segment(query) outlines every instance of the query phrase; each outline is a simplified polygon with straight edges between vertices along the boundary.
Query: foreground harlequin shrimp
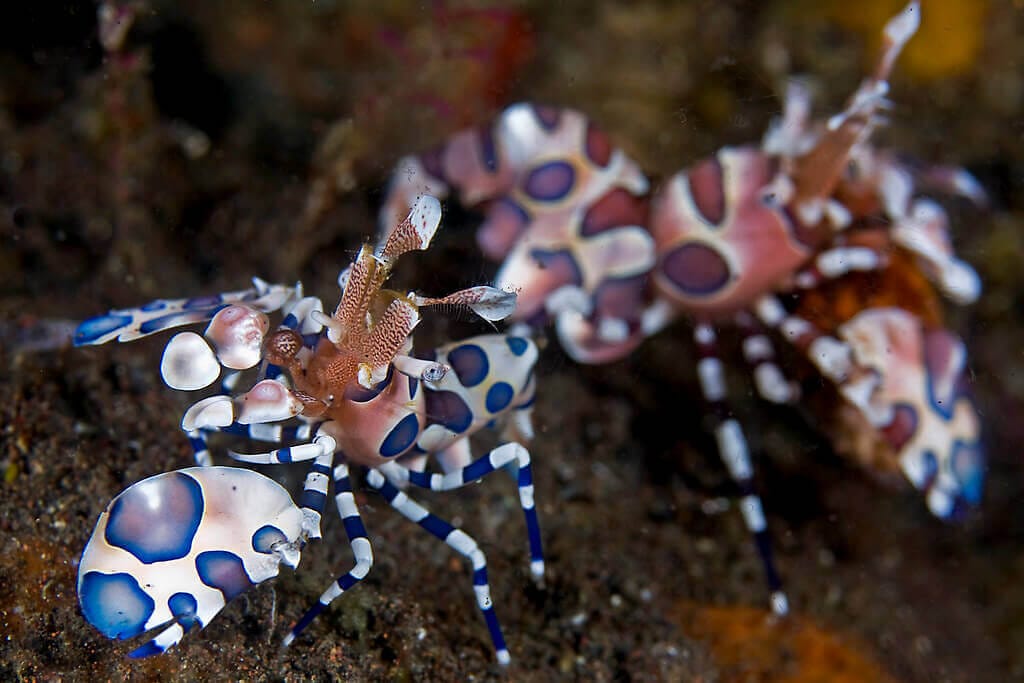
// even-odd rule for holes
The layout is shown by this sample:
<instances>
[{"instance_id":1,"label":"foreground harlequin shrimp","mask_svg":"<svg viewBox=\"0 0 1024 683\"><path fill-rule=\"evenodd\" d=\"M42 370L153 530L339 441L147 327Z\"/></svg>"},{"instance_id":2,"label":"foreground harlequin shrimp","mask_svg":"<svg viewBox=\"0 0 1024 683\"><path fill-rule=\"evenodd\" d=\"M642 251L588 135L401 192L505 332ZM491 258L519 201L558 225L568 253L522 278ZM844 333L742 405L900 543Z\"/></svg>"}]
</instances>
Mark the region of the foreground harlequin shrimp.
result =
<instances>
[{"instance_id":1,"label":"foreground harlequin shrimp","mask_svg":"<svg viewBox=\"0 0 1024 683\"><path fill-rule=\"evenodd\" d=\"M483 335L440 347L422 357L413 356L411 335L423 306L466 306L490 322L506 318L515 306L516 295L490 287L473 287L437 299L382 288L395 262L405 251L427 249L440 222L441 206L433 197L419 197L406 219L375 249L366 245L339 278L343 296L333 315L327 316L319 299L303 296L300 284L292 288L256 281L256 290L197 299L155 302L137 309L118 310L82 323L75 338L78 345L130 339L172 327L209 319L206 333L180 332L167 343L161 364L162 379L173 388L193 391L212 385L227 367L221 393L195 402L181 419L199 465L212 465L206 439L211 433L224 432L285 445L263 453L228 452L237 461L268 464L313 461L298 506L298 532L283 536L294 551L308 540L321 537L320 525L330 479L334 480L335 500L355 558L355 566L334 582L284 639L287 646L333 600L362 580L373 564L372 550L355 503L348 473L350 463L370 468L365 481L403 515L448 544L472 563L474 591L501 664L510 659L491 601L484 554L471 536L433 515L400 489L411 485L434 490L454 490L508 466L514 466L528 534L531 574L540 581L545 566L534 498L530 454L523 445L532 437L531 415L537 347L530 339L500 334ZM214 524L194 497L186 511L177 509L189 476L200 468L148 480L125 492L112 505L109 517L132 529L132 544L166 546L164 529L151 531L137 503L148 495L178 517L194 537ZM208 598L194 619L179 601L127 626L111 625L129 591L96 589L93 581L81 583L85 615L107 635L130 636L174 614L184 625L134 652L144 656L176 644L191 623L205 624L224 603ZM196 578L209 585L202 567L180 567L180 578L165 570L162 556L125 561L129 577L154 584L144 592L166 601L164 593L183 591L198 599ZM504 443L474 460L468 438L483 426L503 424ZM203 535L206 550L231 553L238 536ZM271 514L243 503L237 513L246 523L272 524ZM243 371L258 367L256 381L246 392L232 393ZM112 522L103 517L95 532L109 543ZM269 485L255 479L238 485L252 495ZM281 308L285 316L273 333L267 314ZM425 471L430 455L437 457L444 474ZM90 561L90 567L111 567L109 559ZM255 584L271 574L249 574ZM205 497L211 510L222 504ZM177 554L168 560L192 561ZM115 514L126 505L131 514ZM223 590L226 600L236 592Z\"/></svg>"},{"instance_id":2,"label":"foreground harlequin shrimp","mask_svg":"<svg viewBox=\"0 0 1024 683\"><path fill-rule=\"evenodd\" d=\"M671 177L649 196L643 174L580 113L522 104L508 108L491 127L462 133L432 152L400 161L381 212L383 234L421 188L458 192L463 202L482 205L486 219L477 237L484 254L501 261L497 284L517 290L528 304L516 312L516 319L537 325L552 321L565 352L582 363L602 363L624 358L644 340L682 317L693 324L702 393L714 418L719 453L742 494L741 510L758 546L776 613L789 609L773 561L760 499L753 488L753 470L742 428L728 410L724 367L718 356L716 326L733 323L741 331L743 355L760 396L772 402L794 402L798 395L775 361L771 334L793 344L879 434L905 432L906 405L913 405L921 425L950 422L941 405L928 399L920 379L934 377L928 349L941 330L908 336L899 362L869 354L866 342L852 332L883 319L869 314L842 330L821 329L776 295L784 293L793 300L852 274L884 271L896 253L910 257L911 265L954 303L971 303L981 293L978 275L952 251L946 214L934 201L914 197L919 185L984 202L984 192L964 170L945 167L914 168L870 144L871 133L883 122L890 71L902 48L918 29L920 7L913 1L885 25L882 53L876 66L839 113L822 122L811 119L809 93L796 81L787 90L783 118L770 128L760 145L729 147ZM924 438L893 439L895 457L912 483L927 492L930 510L946 519L963 502L977 502L981 479L978 422L968 401L962 401L952 425ZM941 374L951 386L960 386L964 366L961 353ZM881 246L859 238L882 229Z\"/></svg>"}]
</instances>

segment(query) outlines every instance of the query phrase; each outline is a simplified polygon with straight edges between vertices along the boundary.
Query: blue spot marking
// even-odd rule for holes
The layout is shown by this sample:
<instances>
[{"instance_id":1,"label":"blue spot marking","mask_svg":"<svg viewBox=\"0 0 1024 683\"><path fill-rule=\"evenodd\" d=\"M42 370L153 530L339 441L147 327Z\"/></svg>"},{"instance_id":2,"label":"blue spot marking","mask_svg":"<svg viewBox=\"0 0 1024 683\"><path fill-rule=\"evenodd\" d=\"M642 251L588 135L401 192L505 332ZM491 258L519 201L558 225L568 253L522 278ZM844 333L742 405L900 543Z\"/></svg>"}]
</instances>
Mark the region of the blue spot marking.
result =
<instances>
[{"instance_id":1,"label":"blue spot marking","mask_svg":"<svg viewBox=\"0 0 1024 683\"><path fill-rule=\"evenodd\" d=\"M127 327L133 320L131 315L107 314L84 320L76 329L73 339L74 346L89 345L98 339L120 328Z\"/></svg>"},{"instance_id":2,"label":"blue spot marking","mask_svg":"<svg viewBox=\"0 0 1024 683\"><path fill-rule=\"evenodd\" d=\"M728 262L718 249L707 244L696 242L687 242L667 252L662 258L659 267L664 277L684 295L697 297L713 295L727 286L735 278Z\"/></svg>"},{"instance_id":3,"label":"blue spot marking","mask_svg":"<svg viewBox=\"0 0 1024 683\"><path fill-rule=\"evenodd\" d=\"M204 584L220 590L224 594L225 601L229 601L253 585L245 571L242 560L231 552L217 550L200 553L196 558L195 563L198 575Z\"/></svg>"},{"instance_id":4,"label":"blue spot marking","mask_svg":"<svg viewBox=\"0 0 1024 683\"><path fill-rule=\"evenodd\" d=\"M517 356L522 356L526 351L528 349L529 343L525 338L510 336L506 338L506 343L513 354Z\"/></svg>"},{"instance_id":5,"label":"blue spot marking","mask_svg":"<svg viewBox=\"0 0 1024 683\"><path fill-rule=\"evenodd\" d=\"M474 344L465 344L448 351L448 363L455 372L461 384L466 387L472 387L478 385L487 377L489 370L489 363L486 353L481 347Z\"/></svg>"},{"instance_id":6,"label":"blue spot marking","mask_svg":"<svg viewBox=\"0 0 1024 683\"><path fill-rule=\"evenodd\" d=\"M134 577L126 573L104 574L89 570L81 579L79 590L79 600L84 615L89 622L108 638L127 639L144 632L146 622L154 611L155 601L143 591Z\"/></svg>"},{"instance_id":7,"label":"blue spot marking","mask_svg":"<svg viewBox=\"0 0 1024 683\"><path fill-rule=\"evenodd\" d=\"M196 480L178 471L148 478L132 486L116 498L110 510L104 537L111 546L125 549L146 565L185 557L190 551L194 536L202 520L204 509L202 490Z\"/></svg>"},{"instance_id":8,"label":"blue spot marking","mask_svg":"<svg viewBox=\"0 0 1024 683\"><path fill-rule=\"evenodd\" d=\"M523 184L523 188L526 194L535 200L552 202L563 199L572 189L575 183L575 170L571 164L565 161L557 160L539 166L530 171Z\"/></svg>"},{"instance_id":9,"label":"blue spot marking","mask_svg":"<svg viewBox=\"0 0 1024 683\"><path fill-rule=\"evenodd\" d=\"M430 391L425 394L426 411L428 423L441 425L454 433L461 433L467 430L472 423L473 415L469 407L459 395L450 391Z\"/></svg>"},{"instance_id":10,"label":"blue spot marking","mask_svg":"<svg viewBox=\"0 0 1024 683\"><path fill-rule=\"evenodd\" d=\"M418 379L414 377L408 377L409 385L409 395L411 399L415 398L418 388Z\"/></svg>"},{"instance_id":11,"label":"blue spot marking","mask_svg":"<svg viewBox=\"0 0 1024 683\"><path fill-rule=\"evenodd\" d=\"M284 317L281 323L282 326L294 330L298 325L298 318L292 313L290 313Z\"/></svg>"},{"instance_id":12,"label":"blue spot marking","mask_svg":"<svg viewBox=\"0 0 1024 683\"><path fill-rule=\"evenodd\" d=\"M506 408L510 403L514 395L514 390L512 386L505 382L500 381L494 383L487 392L485 401L486 409L492 413L499 412Z\"/></svg>"},{"instance_id":13,"label":"blue spot marking","mask_svg":"<svg viewBox=\"0 0 1024 683\"><path fill-rule=\"evenodd\" d=\"M168 600L168 607L185 631L190 630L197 622L197 612L198 604L196 598L190 593L179 592L172 595Z\"/></svg>"},{"instance_id":14,"label":"blue spot marking","mask_svg":"<svg viewBox=\"0 0 1024 683\"><path fill-rule=\"evenodd\" d=\"M287 542L287 536L279 529L271 525L265 525L256 531L252 537L252 547L256 552L263 553L270 553L274 544L283 542Z\"/></svg>"},{"instance_id":15,"label":"blue spot marking","mask_svg":"<svg viewBox=\"0 0 1024 683\"><path fill-rule=\"evenodd\" d=\"M418 418L416 414L410 413L395 425L382 442L379 451L381 457L390 458L403 454L414 442L420 431Z\"/></svg>"},{"instance_id":16,"label":"blue spot marking","mask_svg":"<svg viewBox=\"0 0 1024 683\"><path fill-rule=\"evenodd\" d=\"M965 443L958 440L954 443L951 458L951 468L960 486L960 495L969 505L977 505L981 501L985 472L984 456L981 447L976 443Z\"/></svg>"},{"instance_id":17,"label":"blue spot marking","mask_svg":"<svg viewBox=\"0 0 1024 683\"><path fill-rule=\"evenodd\" d=\"M166 308L167 304L164 300L156 300L146 304L141 307L140 310L147 312L157 311Z\"/></svg>"}]
</instances>

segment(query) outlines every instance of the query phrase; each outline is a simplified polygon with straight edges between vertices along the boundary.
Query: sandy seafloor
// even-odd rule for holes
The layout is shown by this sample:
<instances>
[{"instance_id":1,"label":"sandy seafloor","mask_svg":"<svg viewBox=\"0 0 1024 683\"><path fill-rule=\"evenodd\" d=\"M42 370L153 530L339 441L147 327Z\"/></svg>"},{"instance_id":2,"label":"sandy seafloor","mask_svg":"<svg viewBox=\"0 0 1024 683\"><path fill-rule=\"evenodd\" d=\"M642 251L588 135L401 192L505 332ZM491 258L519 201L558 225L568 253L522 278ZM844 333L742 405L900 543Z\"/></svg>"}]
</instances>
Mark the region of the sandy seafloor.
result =
<instances>
[{"instance_id":1,"label":"sandy seafloor","mask_svg":"<svg viewBox=\"0 0 1024 683\"><path fill-rule=\"evenodd\" d=\"M754 399L738 362L733 403L756 453L758 478L795 617L772 624L758 564L736 507L720 505L732 490L702 421L687 325L677 325L610 367L578 367L550 343L542 354L533 455L549 573L544 589L530 585L515 487L503 476L456 494L418 496L478 538L489 556L492 592L514 659L507 673L499 670L472 597L469 569L444 546L400 518L372 493L358 493L377 561L365 583L336 603L288 651L279 647L285 631L351 558L339 524L328 516L325 541L309 546L299 567L229 605L210 626L162 657L134 662L84 622L74 594L78 556L103 505L132 481L191 464L188 444L176 425L190 397L166 389L156 374L162 339L91 349L26 350L35 342L53 343L66 322L152 299L242 289L253 274L284 283L298 279L332 305L337 272L370 234L388 169L401 154L419 150L508 103L528 99L586 110L657 179L726 144L757 141L778 108L784 74L808 73L821 111L833 112L859 81L883 19L900 3L871 0L855 11L831 2L529 3L493 10L476 3L411 3L381 11L368 2L147 2L120 52L105 57L97 41L94 4L50 1L0 19L0 360L0 678L7 680L595 680L995 682L1024 679L1024 518L1021 513L1024 376L1021 263L1024 160L1024 12L1018 3L925 0L925 25L893 79L891 123L877 139L924 160L961 164L975 172L993 196L988 212L950 201L956 245L986 282L980 302L947 316L970 350L970 378L985 431L989 469L984 505L959 526L936 521L913 490L885 485L833 452L828 425L833 399L794 354L782 354L785 366L804 379L805 399L796 409L769 407ZM401 262L399 284L433 294L484 281L494 273L472 246L473 214L451 207L435 247ZM423 339L481 332L484 327L431 315ZM267 471L295 488L302 471ZM327 189L320 204L306 204L312 188Z\"/></svg>"}]
</instances>

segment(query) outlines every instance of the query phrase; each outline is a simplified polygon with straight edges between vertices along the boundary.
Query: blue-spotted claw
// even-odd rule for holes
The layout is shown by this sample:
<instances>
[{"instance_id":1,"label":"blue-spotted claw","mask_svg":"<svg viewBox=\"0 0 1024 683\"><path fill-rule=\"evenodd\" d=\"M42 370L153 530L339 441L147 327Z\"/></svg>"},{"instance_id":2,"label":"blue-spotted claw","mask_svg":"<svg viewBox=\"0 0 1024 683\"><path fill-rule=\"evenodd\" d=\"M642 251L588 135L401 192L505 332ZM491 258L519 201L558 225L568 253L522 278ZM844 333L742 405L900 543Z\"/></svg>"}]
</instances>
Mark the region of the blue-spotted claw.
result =
<instances>
[{"instance_id":1,"label":"blue-spotted claw","mask_svg":"<svg viewBox=\"0 0 1024 683\"><path fill-rule=\"evenodd\" d=\"M128 639L158 628L164 629L129 655L139 658L159 653L176 644L192 626L205 627L227 602L252 586L277 575L280 563L296 568L300 558L302 514L285 489L267 477L245 469L223 467L188 468L154 476L136 483L117 496L101 515L80 561L78 580L79 601L85 618L109 638Z\"/></svg>"},{"instance_id":2,"label":"blue-spotted claw","mask_svg":"<svg viewBox=\"0 0 1024 683\"><path fill-rule=\"evenodd\" d=\"M980 439L979 419L965 390L966 352L962 342L945 329L927 329L916 316L897 308L877 308L863 311L839 328L840 337L849 345L857 363L871 370L879 380L861 401L852 401L894 451L900 468L915 487L925 493L929 510L939 518L954 519L981 501L986 461Z\"/></svg>"}]
</instances>

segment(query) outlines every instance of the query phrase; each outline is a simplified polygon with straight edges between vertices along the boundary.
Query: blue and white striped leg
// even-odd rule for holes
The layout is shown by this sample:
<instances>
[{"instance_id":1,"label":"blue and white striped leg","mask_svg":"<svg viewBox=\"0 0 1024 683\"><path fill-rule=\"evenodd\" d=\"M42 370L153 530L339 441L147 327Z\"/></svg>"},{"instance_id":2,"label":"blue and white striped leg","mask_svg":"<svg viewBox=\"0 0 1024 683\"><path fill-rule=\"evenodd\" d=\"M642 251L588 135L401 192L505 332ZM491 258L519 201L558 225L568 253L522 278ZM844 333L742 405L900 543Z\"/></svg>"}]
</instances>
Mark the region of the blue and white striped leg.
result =
<instances>
[{"instance_id":1,"label":"blue and white striped leg","mask_svg":"<svg viewBox=\"0 0 1024 683\"><path fill-rule=\"evenodd\" d=\"M322 422L305 422L295 425L286 427L273 423L262 423L243 425L236 422L224 427L204 427L186 432L193 449L196 462L199 466L209 466L213 464L207 441L211 433L224 433L246 437L252 440L273 443L282 443L290 441L300 441L310 439Z\"/></svg>"},{"instance_id":2,"label":"blue and white striped leg","mask_svg":"<svg viewBox=\"0 0 1024 683\"><path fill-rule=\"evenodd\" d=\"M292 307L285 310L285 315L278 329L289 329L299 332L304 338L308 335L318 335L322 329L322 325L314 320L314 312L323 313L323 305L320 299L316 297L305 297L296 301Z\"/></svg>"},{"instance_id":3,"label":"blue and white striped leg","mask_svg":"<svg viewBox=\"0 0 1024 683\"><path fill-rule=\"evenodd\" d=\"M194 453L194 458L197 465L201 467L209 467L213 465L212 457L209 451L207 440L208 432L218 430L197 429L188 431L186 433Z\"/></svg>"},{"instance_id":4,"label":"blue and white striped leg","mask_svg":"<svg viewBox=\"0 0 1024 683\"><path fill-rule=\"evenodd\" d=\"M311 442L258 453L240 453L233 450L228 450L228 456L237 461L255 464L281 464L311 460L315 459L327 454L334 453L337 446L334 438L326 434L318 433Z\"/></svg>"},{"instance_id":5,"label":"blue and white striped leg","mask_svg":"<svg viewBox=\"0 0 1024 683\"><path fill-rule=\"evenodd\" d=\"M419 487L435 491L449 491L477 481L513 462L518 465L518 486L521 505L525 519L530 550L530 571L536 581L542 580L545 569L541 537L535 503L530 454L520 443L510 442L494 449L486 455L457 470L442 475L410 470L397 463L387 463L379 468L395 486L402 487L407 482Z\"/></svg>"},{"instance_id":6,"label":"blue and white striped leg","mask_svg":"<svg viewBox=\"0 0 1024 683\"><path fill-rule=\"evenodd\" d=\"M710 324L700 323L695 328L694 335L699 356L698 373L704 398L716 423L714 430L720 456L741 492L740 506L747 528L754 538L770 593L771 608L776 614L783 615L788 613L788 601L774 563L772 547L761 500L754 489L752 464L742 428L735 418L729 416L725 400L726 394L723 367L716 354L716 335Z\"/></svg>"},{"instance_id":7,"label":"blue and white striped leg","mask_svg":"<svg viewBox=\"0 0 1024 683\"><path fill-rule=\"evenodd\" d=\"M227 370L222 374L221 387L221 393L227 395L231 395L237 386L242 374L242 371L234 370Z\"/></svg>"},{"instance_id":8,"label":"blue and white striped leg","mask_svg":"<svg viewBox=\"0 0 1024 683\"><path fill-rule=\"evenodd\" d=\"M282 642L284 646L289 646L302 631L337 598L354 586L367 575L373 564L372 548L355 502L349 479L347 465L343 463L335 466L333 473L335 489L335 501L346 531L355 560L355 565L351 570L337 578L320 597L317 603L302 616Z\"/></svg>"},{"instance_id":9,"label":"blue and white striped leg","mask_svg":"<svg viewBox=\"0 0 1024 683\"><path fill-rule=\"evenodd\" d=\"M333 451L316 458L305 479L302 493L299 500L299 504L303 517L301 527L304 540L317 539L322 537L320 525L326 504L328 487L331 473L331 467L335 455Z\"/></svg>"},{"instance_id":10,"label":"blue and white striped leg","mask_svg":"<svg viewBox=\"0 0 1024 683\"><path fill-rule=\"evenodd\" d=\"M791 404L799 398L799 388L788 380L775 361L775 351L771 340L757 321L749 312L743 311L734 316L742 337L742 348L744 358L754 380L755 388L761 397L770 402L780 404Z\"/></svg>"},{"instance_id":11,"label":"blue and white striped leg","mask_svg":"<svg viewBox=\"0 0 1024 683\"><path fill-rule=\"evenodd\" d=\"M370 469L366 481L373 488L379 491L389 503L393 507L409 520L414 522L471 561L473 568L473 582L478 606L484 616L496 654L498 662L504 666L510 662L510 657L499 622L493 608L487 575L486 557L472 537L432 514L424 507L410 498L387 479L383 473L376 469Z\"/></svg>"}]
</instances>

